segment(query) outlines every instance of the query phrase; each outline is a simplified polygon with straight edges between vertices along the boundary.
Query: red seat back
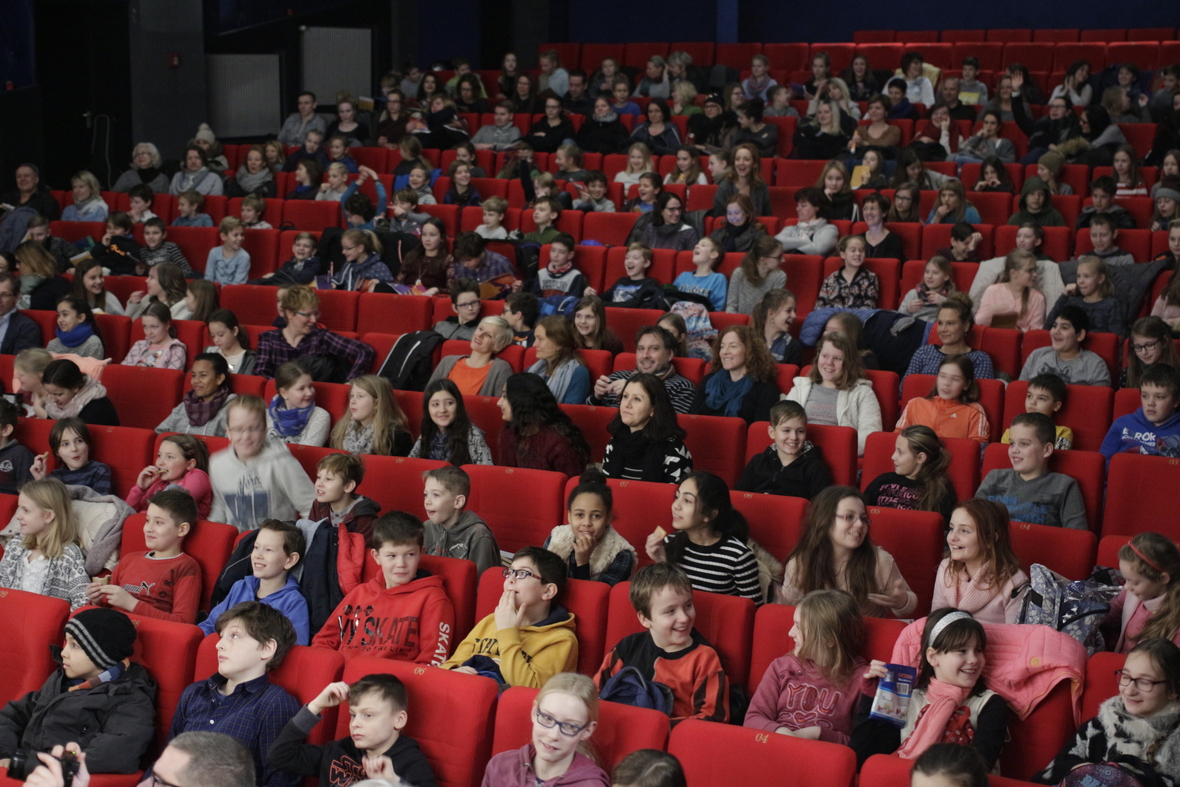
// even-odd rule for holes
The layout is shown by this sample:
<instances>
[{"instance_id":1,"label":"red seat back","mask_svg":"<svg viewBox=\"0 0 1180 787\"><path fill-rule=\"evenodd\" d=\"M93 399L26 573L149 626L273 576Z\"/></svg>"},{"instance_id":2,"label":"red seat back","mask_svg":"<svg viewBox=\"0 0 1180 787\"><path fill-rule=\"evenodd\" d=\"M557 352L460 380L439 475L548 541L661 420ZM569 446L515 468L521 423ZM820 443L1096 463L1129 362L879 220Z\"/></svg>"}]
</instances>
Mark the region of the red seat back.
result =
<instances>
[{"instance_id":1,"label":"red seat back","mask_svg":"<svg viewBox=\"0 0 1180 787\"><path fill-rule=\"evenodd\" d=\"M803 521L808 501L802 498L735 491L730 492L732 504L746 519L749 526L751 539L769 552L778 560L785 563L790 552L798 541L799 528Z\"/></svg>"},{"instance_id":2,"label":"red seat back","mask_svg":"<svg viewBox=\"0 0 1180 787\"><path fill-rule=\"evenodd\" d=\"M359 299L356 317L356 330L362 334L372 332L399 334L428 329L432 326L433 299L425 296L392 295L377 293L362 293Z\"/></svg>"},{"instance_id":3,"label":"red seat back","mask_svg":"<svg viewBox=\"0 0 1180 787\"><path fill-rule=\"evenodd\" d=\"M909 511L878 507L868 507L868 514L872 521L871 536L874 542L893 557L901 574L917 597L917 608L912 614L916 617L926 614L930 607L937 568L942 559L945 542L943 537L944 523L941 514L935 512Z\"/></svg>"},{"instance_id":4,"label":"red seat back","mask_svg":"<svg viewBox=\"0 0 1180 787\"><path fill-rule=\"evenodd\" d=\"M1109 467L1109 482L1107 486L1106 517L1103 534L1130 536L1145 530L1158 532L1174 540L1180 540L1180 522L1175 515L1174 498L1168 494L1144 494L1144 490L1160 490L1175 489L1180 482L1180 459L1124 453L1119 453L1112 458Z\"/></svg>"},{"instance_id":5,"label":"red seat back","mask_svg":"<svg viewBox=\"0 0 1180 787\"><path fill-rule=\"evenodd\" d=\"M464 465L463 469L471 476L472 486L467 507L482 517L492 530L501 549L513 552L530 545L542 545L554 526L560 525L564 515L562 495L566 480L563 474L549 471L481 465Z\"/></svg>"},{"instance_id":6,"label":"red seat back","mask_svg":"<svg viewBox=\"0 0 1180 787\"><path fill-rule=\"evenodd\" d=\"M1111 425L1110 415L1112 408L1114 393L1108 386L1068 385L1066 399L1061 409L1052 417L1056 424L1067 426L1073 431L1073 450L1097 451ZM1027 381L1014 381L1006 387L1004 409L1004 428L997 431L993 439L998 440L1016 416L1025 412L1025 401L1028 385Z\"/></svg>"},{"instance_id":7,"label":"red seat back","mask_svg":"<svg viewBox=\"0 0 1180 787\"><path fill-rule=\"evenodd\" d=\"M132 326L131 318L121 315L112 315L102 313L94 315L97 327L102 336L105 357L112 359L112 363L119 363L127 354L131 345L130 334ZM180 320L173 323L180 326ZM142 327L142 320L138 323Z\"/></svg>"},{"instance_id":8,"label":"red seat back","mask_svg":"<svg viewBox=\"0 0 1180 787\"><path fill-rule=\"evenodd\" d=\"M202 581L201 610L211 609L210 601L215 583L230 557L239 534L238 529L230 525L200 520L191 529L183 544L184 551L200 564ZM121 554L146 551L143 531L146 520L146 513L139 513L128 517L123 524L120 550Z\"/></svg>"},{"instance_id":9,"label":"red seat back","mask_svg":"<svg viewBox=\"0 0 1180 787\"><path fill-rule=\"evenodd\" d=\"M455 629L452 633L452 650L470 631L474 625L478 578L475 564L472 560L427 555L423 555L420 566L432 574L441 577L446 595L450 600L454 609ZM375 576L379 569L375 561L370 558L366 560L366 568L372 566Z\"/></svg>"},{"instance_id":10,"label":"red seat back","mask_svg":"<svg viewBox=\"0 0 1180 787\"><path fill-rule=\"evenodd\" d=\"M382 512L405 511L424 519L422 474L426 471L446 466L447 463L435 460L366 455L364 459L366 468L366 478L359 488L359 492L372 499L380 505Z\"/></svg>"},{"instance_id":11,"label":"red seat back","mask_svg":"<svg viewBox=\"0 0 1180 787\"><path fill-rule=\"evenodd\" d=\"M695 628L718 653L724 670L731 684L744 687L749 673L749 657L753 631L755 606L752 600L733 596L694 590L693 600L696 611ZM607 649L612 648L627 635L643 631L629 597L630 582L622 582L611 588L606 637Z\"/></svg>"},{"instance_id":12,"label":"red seat back","mask_svg":"<svg viewBox=\"0 0 1180 787\"><path fill-rule=\"evenodd\" d=\"M180 370L158 369L118 365L108 365L103 373L102 384L106 387L109 398L119 415L121 425L145 429L153 429L165 419L183 396L186 373ZM152 395L144 397L144 391L151 391Z\"/></svg>"},{"instance_id":13,"label":"red seat back","mask_svg":"<svg viewBox=\"0 0 1180 787\"><path fill-rule=\"evenodd\" d=\"M1097 545L1097 536L1092 532L1018 522L1012 522L1009 529L1013 549L1020 560L1021 567L1027 574L1032 563L1038 563L1044 565L1070 579L1081 580L1089 576L1095 564L1095 553Z\"/></svg>"},{"instance_id":14,"label":"red seat back","mask_svg":"<svg viewBox=\"0 0 1180 787\"><path fill-rule=\"evenodd\" d=\"M162 620L135 614L129 614L137 633L132 660L146 668L156 684L156 726L155 748L160 751L166 745L176 708L185 689L192 683L198 648L204 637L201 629L193 625Z\"/></svg>"},{"instance_id":15,"label":"red seat back","mask_svg":"<svg viewBox=\"0 0 1180 787\"><path fill-rule=\"evenodd\" d=\"M0 658L6 667L0 671L0 702L7 703L41 687L56 665L51 655L50 646L62 646L64 626L69 615L71 605L65 600L15 589L0 589L0 624L9 635L0 639Z\"/></svg>"},{"instance_id":16,"label":"red seat back","mask_svg":"<svg viewBox=\"0 0 1180 787\"><path fill-rule=\"evenodd\" d=\"M1086 666L1082 700L1081 716L1083 720L1089 720L1097 715L1099 705L1104 701L1119 694L1118 680L1115 672L1123 668L1127 654L1106 652L1098 652L1090 657Z\"/></svg>"},{"instance_id":17,"label":"red seat back","mask_svg":"<svg viewBox=\"0 0 1180 787\"><path fill-rule=\"evenodd\" d=\"M943 445L950 451L952 457L948 473L958 500L972 498L979 482L980 453L978 442L965 438L942 438ZM893 432L879 432L870 434L867 439L862 470L860 487L862 491L874 480L883 473L895 472L892 458L898 434Z\"/></svg>"},{"instance_id":18,"label":"red seat back","mask_svg":"<svg viewBox=\"0 0 1180 787\"><path fill-rule=\"evenodd\" d=\"M561 405L561 409L568 414L586 438L591 450L590 456L591 462L601 462L604 456L605 448L611 437L607 427L619 411L615 408L589 405Z\"/></svg>"},{"instance_id":19,"label":"red seat back","mask_svg":"<svg viewBox=\"0 0 1180 787\"><path fill-rule=\"evenodd\" d=\"M1101 532L1101 502L1105 479L1105 460L1101 453L1074 449L1069 451L1055 451L1050 458L1049 470L1070 476L1077 481L1086 510L1088 529L1096 533ZM1007 469L1011 467L1007 445L994 443L989 445L985 452L981 474L983 479L994 469Z\"/></svg>"},{"instance_id":20,"label":"red seat back","mask_svg":"<svg viewBox=\"0 0 1180 787\"><path fill-rule=\"evenodd\" d=\"M328 228L333 228L341 226L342 215L340 203L335 201L287 200L284 204L283 218L285 222L292 224L296 230L318 232Z\"/></svg>"},{"instance_id":21,"label":"red seat back","mask_svg":"<svg viewBox=\"0 0 1180 787\"><path fill-rule=\"evenodd\" d=\"M719 416L691 415L680 414L677 421L687 433L683 442L693 457L693 470L713 473L720 477L731 487L735 485L744 466L746 423L739 418Z\"/></svg>"},{"instance_id":22,"label":"red seat back","mask_svg":"<svg viewBox=\"0 0 1180 787\"><path fill-rule=\"evenodd\" d=\"M1069 680L1058 683L1028 717L1022 720L1010 715L1009 732L1010 739L1000 755L1000 768L1002 772L1020 779L1030 779L1046 766L1046 753L1057 752L1076 732Z\"/></svg>"}]
</instances>

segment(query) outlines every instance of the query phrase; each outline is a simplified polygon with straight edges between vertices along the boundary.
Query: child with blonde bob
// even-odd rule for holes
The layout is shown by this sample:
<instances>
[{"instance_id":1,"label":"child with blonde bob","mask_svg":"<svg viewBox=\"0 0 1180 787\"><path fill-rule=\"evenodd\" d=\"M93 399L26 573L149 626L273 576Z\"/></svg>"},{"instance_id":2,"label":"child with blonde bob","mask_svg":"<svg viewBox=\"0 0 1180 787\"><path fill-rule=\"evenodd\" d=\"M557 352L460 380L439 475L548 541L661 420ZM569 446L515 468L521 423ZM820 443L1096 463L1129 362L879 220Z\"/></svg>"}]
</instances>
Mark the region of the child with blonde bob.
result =
<instances>
[{"instance_id":1,"label":"child with blonde bob","mask_svg":"<svg viewBox=\"0 0 1180 787\"><path fill-rule=\"evenodd\" d=\"M518 749L500 753L489 760L481 787L502 787L509 785L560 784L564 787L609 787L609 777L599 766L590 741L598 722L598 691L590 678L572 673L559 673L548 680L537 695L531 710L532 725L531 742Z\"/></svg>"},{"instance_id":2,"label":"child with blonde bob","mask_svg":"<svg viewBox=\"0 0 1180 787\"><path fill-rule=\"evenodd\" d=\"M408 456L414 442L407 428L408 420L395 399L389 380L375 375L365 375L351 380L348 409L337 422L331 433L331 447L344 450L354 454L372 454L390 456Z\"/></svg>"},{"instance_id":3,"label":"child with blonde bob","mask_svg":"<svg viewBox=\"0 0 1180 787\"><path fill-rule=\"evenodd\" d=\"M628 162L626 168L615 175L614 182L625 184L623 188L627 189L632 185L637 185L642 175L649 172L654 173L658 171L650 150L644 143L637 142L628 147Z\"/></svg>"},{"instance_id":4,"label":"child with blonde bob","mask_svg":"<svg viewBox=\"0 0 1180 787\"><path fill-rule=\"evenodd\" d=\"M864 621L857 603L847 591L821 588L806 595L795 610L794 624L789 633L795 645L793 650L770 664L751 700L743 726L790 736L847 745L852 729L853 714L868 682L864 674L869 663L858 653L866 638ZM823 702L814 702L814 697L824 697Z\"/></svg>"},{"instance_id":5,"label":"child with blonde bob","mask_svg":"<svg viewBox=\"0 0 1180 787\"><path fill-rule=\"evenodd\" d=\"M1019 560L1012 549L1009 533L1010 519L1007 509L1000 504L979 498L972 498L962 502L951 515L947 537L947 557L940 563L935 581L932 605L934 609L949 607L969 612L977 620L984 623L1017 623L1029 579L1020 568Z\"/></svg>"},{"instance_id":6,"label":"child with blonde bob","mask_svg":"<svg viewBox=\"0 0 1180 787\"><path fill-rule=\"evenodd\" d=\"M89 580L69 492L64 483L55 477L27 482L21 487L16 514L20 535L8 541L0 567L0 587L20 590L63 599L69 602L72 611L87 603L85 590Z\"/></svg>"},{"instance_id":7,"label":"child with blonde bob","mask_svg":"<svg viewBox=\"0 0 1180 787\"><path fill-rule=\"evenodd\" d=\"M1124 335L1126 330L1122 304L1114 297L1115 287L1108 264L1104 259L1093 255L1084 255L1077 261L1076 282L1065 287L1064 291L1045 318L1045 329L1050 329L1064 307L1070 305L1078 306L1087 314L1090 324L1089 332L1103 332Z\"/></svg>"},{"instance_id":8,"label":"child with blonde bob","mask_svg":"<svg viewBox=\"0 0 1180 787\"><path fill-rule=\"evenodd\" d=\"M1114 650L1120 653L1129 652L1137 643L1154 638L1169 640L1180 645L1180 551L1171 540L1157 533L1147 532L1135 536L1119 549L1119 568L1127 583L1113 602L1105 623L1113 631L1118 624L1118 634Z\"/></svg>"}]
</instances>

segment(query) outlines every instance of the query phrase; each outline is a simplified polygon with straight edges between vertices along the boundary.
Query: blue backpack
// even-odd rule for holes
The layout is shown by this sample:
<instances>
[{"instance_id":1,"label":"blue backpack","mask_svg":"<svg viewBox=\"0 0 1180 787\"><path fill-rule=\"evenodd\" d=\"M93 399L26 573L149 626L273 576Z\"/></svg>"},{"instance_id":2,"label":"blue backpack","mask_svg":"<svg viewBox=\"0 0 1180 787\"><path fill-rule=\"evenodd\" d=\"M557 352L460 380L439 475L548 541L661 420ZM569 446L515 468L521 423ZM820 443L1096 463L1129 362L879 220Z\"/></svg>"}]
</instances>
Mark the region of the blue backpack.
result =
<instances>
[{"instance_id":1,"label":"blue backpack","mask_svg":"<svg viewBox=\"0 0 1180 787\"><path fill-rule=\"evenodd\" d=\"M643 708L658 710L670 717L673 709L673 696L670 687L655 681L648 681L636 667L630 666L623 668L609 679L600 691L600 699Z\"/></svg>"}]
</instances>

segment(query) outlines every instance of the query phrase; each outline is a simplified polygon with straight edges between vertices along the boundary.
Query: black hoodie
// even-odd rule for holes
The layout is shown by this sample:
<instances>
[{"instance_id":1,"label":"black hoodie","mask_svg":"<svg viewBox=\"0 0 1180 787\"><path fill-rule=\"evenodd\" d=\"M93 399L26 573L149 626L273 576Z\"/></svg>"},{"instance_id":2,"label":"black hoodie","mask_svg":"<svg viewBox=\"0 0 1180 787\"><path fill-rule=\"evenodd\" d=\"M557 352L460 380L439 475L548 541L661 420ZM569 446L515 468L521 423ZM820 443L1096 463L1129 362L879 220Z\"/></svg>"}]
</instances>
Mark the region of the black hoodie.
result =
<instances>
[{"instance_id":1,"label":"black hoodie","mask_svg":"<svg viewBox=\"0 0 1180 787\"><path fill-rule=\"evenodd\" d=\"M832 483L831 473L823 457L820 447L807 442L802 453L793 463L784 466L779 459L774 445L770 445L762 452L751 458L734 488L738 491L797 497L809 500Z\"/></svg>"}]
</instances>

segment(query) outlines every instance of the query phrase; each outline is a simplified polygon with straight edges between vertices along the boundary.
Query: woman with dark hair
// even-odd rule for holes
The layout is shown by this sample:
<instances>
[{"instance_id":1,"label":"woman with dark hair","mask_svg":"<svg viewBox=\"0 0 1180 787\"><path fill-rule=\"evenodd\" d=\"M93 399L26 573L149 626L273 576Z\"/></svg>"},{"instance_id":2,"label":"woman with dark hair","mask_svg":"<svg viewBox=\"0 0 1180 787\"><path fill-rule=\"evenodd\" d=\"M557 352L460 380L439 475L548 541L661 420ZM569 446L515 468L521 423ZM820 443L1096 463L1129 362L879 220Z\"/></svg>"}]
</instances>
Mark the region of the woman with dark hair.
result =
<instances>
[{"instance_id":1,"label":"woman with dark hair","mask_svg":"<svg viewBox=\"0 0 1180 787\"><path fill-rule=\"evenodd\" d=\"M1065 141L1057 147L1057 151L1066 157L1068 163L1085 164L1092 166L1112 166L1116 150L1127 141L1120 127L1112 122L1106 109L1098 104L1084 109L1079 119L1082 135Z\"/></svg>"},{"instance_id":2,"label":"woman with dark hair","mask_svg":"<svg viewBox=\"0 0 1180 787\"><path fill-rule=\"evenodd\" d=\"M649 537L645 545L648 556L656 563L668 562L678 566L688 574L694 590L732 595L751 599L757 604L763 603L764 595L759 583L759 564L749 545L749 527L743 515L733 507L728 487L721 478L706 472L695 472L687 475L680 483L671 508L673 533L667 534L659 527Z\"/></svg>"},{"instance_id":3,"label":"woman with dark hair","mask_svg":"<svg viewBox=\"0 0 1180 787\"><path fill-rule=\"evenodd\" d=\"M113 404L107 396L106 388L91 377L82 373L77 364L67 359L59 359L52 362L46 367L41 380L45 391L45 407L48 418L54 420L76 416L89 425L120 426L119 418Z\"/></svg>"},{"instance_id":4,"label":"woman with dark hair","mask_svg":"<svg viewBox=\"0 0 1180 787\"><path fill-rule=\"evenodd\" d=\"M156 428L156 432L161 434L172 432L225 437L228 412L225 405L235 397L230 388L230 368L224 355L208 351L197 355L193 362L190 374L191 388L184 395L182 400Z\"/></svg>"},{"instance_id":5,"label":"woman with dark hair","mask_svg":"<svg viewBox=\"0 0 1180 787\"><path fill-rule=\"evenodd\" d=\"M533 79L528 73L521 73L516 76L513 90L506 96L514 105L516 112L531 115L536 113L539 108L536 87Z\"/></svg>"},{"instance_id":6,"label":"woman with dark hair","mask_svg":"<svg viewBox=\"0 0 1180 787\"><path fill-rule=\"evenodd\" d=\"M764 341L760 341L750 326L734 325L718 335L714 344L710 373L700 383L700 394L703 405L702 413L708 415L740 417L749 424L758 421L768 421L770 409L779 399L780 393L777 386L776 365Z\"/></svg>"},{"instance_id":7,"label":"woman with dark hair","mask_svg":"<svg viewBox=\"0 0 1180 787\"><path fill-rule=\"evenodd\" d=\"M446 289L448 271L454 260L448 249L446 225L441 219L433 216L422 223L419 232L421 246L405 254L400 270L395 279L396 283L411 287L418 285L426 289L426 295L433 295Z\"/></svg>"},{"instance_id":8,"label":"woman with dark hair","mask_svg":"<svg viewBox=\"0 0 1180 787\"><path fill-rule=\"evenodd\" d=\"M637 125L631 136L635 141L645 143L654 155L674 155L681 143L677 128L671 121L672 113L667 101L662 98L650 98L646 107L647 122Z\"/></svg>"},{"instance_id":9,"label":"woman with dark hair","mask_svg":"<svg viewBox=\"0 0 1180 787\"><path fill-rule=\"evenodd\" d=\"M523 140L536 152L555 153L561 145L577 136L572 123L564 111L559 97L550 92L545 95L543 104L544 116L537 122L533 124Z\"/></svg>"},{"instance_id":10,"label":"woman with dark hair","mask_svg":"<svg viewBox=\"0 0 1180 787\"><path fill-rule=\"evenodd\" d=\"M533 346L537 356L537 362L528 368L527 372L542 377L560 404L584 404L592 391L590 374L579 352L574 329L570 321L559 315L549 315L535 325Z\"/></svg>"},{"instance_id":11,"label":"woman with dark hair","mask_svg":"<svg viewBox=\"0 0 1180 787\"><path fill-rule=\"evenodd\" d=\"M206 196L219 196L223 194L223 183L220 176L208 168L208 161L206 151L198 145L192 144L186 148L182 169L173 176L168 191L173 196L177 196L183 192L192 190Z\"/></svg>"},{"instance_id":12,"label":"woman with dark hair","mask_svg":"<svg viewBox=\"0 0 1180 787\"><path fill-rule=\"evenodd\" d=\"M538 375L530 373L517 373L508 378L498 403L504 420L499 446L497 464L503 466L550 470L574 477L580 476L590 459L590 449L581 431L560 407L545 381Z\"/></svg>"},{"instance_id":13,"label":"woman with dark hair","mask_svg":"<svg viewBox=\"0 0 1180 787\"><path fill-rule=\"evenodd\" d=\"M734 136L733 140L734 144L748 143L754 145L762 157L775 157L778 147L778 127L772 124L763 123L765 103L761 98L753 98L741 104L737 109L737 115L740 127Z\"/></svg>"},{"instance_id":14,"label":"woman with dark hair","mask_svg":"<svg viewBox=\"0 0 1180 787\"><path fill-rule=\"evenodd\" d=\"M683 201L675 192L663 191L657 197L653 208L646 216L639 219L636 224L638 230L637 241L653 249L668 249L679 252L692 250L699 240L697 230L680 219L683 214ZM642 223L642 227L637 226Z\"/></svg>"},{"instance_id":15,"label":"woman with dark hair","mask_svg":"<svg viewBox=\"0 0 1180 787\"><path fill-rule=\"evenodd\" d=\"M613 436L606 448L602 468L606 477L677 484L692 468L692 456L683 443L686 432L678 425L676 413L663 381L653 374L637 373L628 379L620 395L619 412L607 428Z\"/></svg>"},{"instance_id":16,"label":"woman with dark hair","mask_svg":"<svg viewBox=\"0 0 1180 787\"><path fill-rule=\"evenodd\" d=\"M618 115L611 106L608 98L600 96L594 100L594 114L586 118L577 133L576 140L578 147L585 152L591 153L610 154L616 153L626 145L629 137L626 127L619 119Z\"/></svg>"},{"instance_id":17,"label":"woman with dark hair","mask_svg":"<svg viewBox=\"0 0 1180 787\"><path fill-rule=\"evenodd\" d=\"M457 467L467 464L492 464L492 458L482 430L471 422L466 410L463 398L454 382L446 378L431 381L424 390L421 435L409 453L409 458L421 458L448 462Z\"/></svg>"}]
</instances>

